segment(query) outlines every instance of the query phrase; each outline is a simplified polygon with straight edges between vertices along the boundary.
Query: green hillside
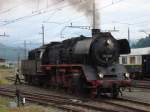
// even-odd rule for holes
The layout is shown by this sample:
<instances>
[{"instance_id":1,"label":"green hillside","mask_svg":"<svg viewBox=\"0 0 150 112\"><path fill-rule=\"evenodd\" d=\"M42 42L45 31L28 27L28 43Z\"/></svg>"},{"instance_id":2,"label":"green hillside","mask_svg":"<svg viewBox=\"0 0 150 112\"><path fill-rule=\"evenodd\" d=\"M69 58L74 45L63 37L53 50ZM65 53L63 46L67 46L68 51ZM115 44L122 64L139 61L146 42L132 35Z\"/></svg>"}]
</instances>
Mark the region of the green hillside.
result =
<instances>
[{"instance_id":1,"label":"green hillside","mask_svg":"<svg viewBox=\"0 0 150 112\"><path fill-rule=\"evenodd\" d=\"M11 47L6 46L2 44L0 44L0 58L2 58L6 59L10 61L16 61L18 58L18 54L22 60L24 57L24 53L25 55L24 50L23 48Z\"/></svg>"},{"instance_id":2,"label":"green hillside","mask_svg":"<svg viewBox=\"0 0 150 112\"><path fill-rule=\"evenodd\" d=\"M145 38L142 38L138 41L132 45L132 48L137 48L150 47L150 35Z\"/></svg>"}]
</instances>

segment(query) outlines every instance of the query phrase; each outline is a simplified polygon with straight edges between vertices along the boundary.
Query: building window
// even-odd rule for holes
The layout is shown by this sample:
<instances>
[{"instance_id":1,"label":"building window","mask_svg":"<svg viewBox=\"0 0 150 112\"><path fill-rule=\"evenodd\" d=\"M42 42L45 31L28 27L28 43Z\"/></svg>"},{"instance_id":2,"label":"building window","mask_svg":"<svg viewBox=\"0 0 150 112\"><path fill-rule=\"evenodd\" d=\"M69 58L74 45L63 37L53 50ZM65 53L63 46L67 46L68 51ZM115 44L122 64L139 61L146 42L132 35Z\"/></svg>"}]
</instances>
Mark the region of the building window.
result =
<instances>
[{"instance_id":1,"label":"building window","mask_svg":"<svg viewBox=\"0 0 150 112\"><path fill-rule=\"evenodd\" d=\"M133 57L130 57L130 64L135 64L135 57L131 56Z\"/></svg>"},{"instance_id":2,"label":"building window","mask_svg":"<svg viewBox=\"0 0 150 112\"><path fill-rule=\"evenodd\" d=\"M127 64L127 58L128 57L124 56L122 58L122 64Z\"/></svg>"}]
</instances>

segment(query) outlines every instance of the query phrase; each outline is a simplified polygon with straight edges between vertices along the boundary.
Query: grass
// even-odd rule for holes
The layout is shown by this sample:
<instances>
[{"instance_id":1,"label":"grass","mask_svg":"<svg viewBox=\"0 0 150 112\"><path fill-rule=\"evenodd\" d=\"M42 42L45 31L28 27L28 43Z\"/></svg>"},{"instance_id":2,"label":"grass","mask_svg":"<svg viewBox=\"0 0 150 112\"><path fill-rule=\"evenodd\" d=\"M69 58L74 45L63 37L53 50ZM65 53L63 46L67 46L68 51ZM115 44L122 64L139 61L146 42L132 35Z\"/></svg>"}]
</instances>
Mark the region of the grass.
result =
<instances>
[{"instance_id":1,"label":"grass","mask_svg":"<svg viewBox=\"0 0 150 112\"><path fill-rule=\"evenodd\" d=\"M12 100L8 99L10 98L3 98L1 95L0 98L0 106L4 106L9 104L7 103Z\"/></svg>"},{"instance_id":2,"label":"grass","mask_svg":"<svg viewBox=\"0 0 150 112\"><path fill-rule=\"evenodd\" d=\"M13 76L14 74L14 70L12 69L4 69L0 68L0 78L3 78L4 76L4 78L8 76Z\"/></svg>"},{"instance_id":3,"label":"grass","mask_svg":"<svg viewBox=\"0 0 150 112\"><path fill-rule=\"evenodd\" d=\"M0 69L9 69L9 67L3 66L4 65L0 66Z\"/></svg>"},{"instance_id":4,"label":"grass","mask_svg":"<svg viewBox=\"0 0 150 112\"><path fill-rule=\"evenodd\" d=\"M6 79L7 77L14 76L14 70L12 69L4 69L0 68L0 85L10 84L10 82Z\"/></svg>"},{"instance_id":5,"label":"grass","mask_svg":"<svg viewBox=\"0 0 150 112\"><path fill-rule=\"evenodd\" d=\"M14 101L14 100L7 98L1 97L0 95L0 112L61 112L60 110L50 107L46 107L38 105L35 105L31 104L31 105L18 108L16 108L12 109L8 107L8 105L10 101ZM11 77L15 75L14 70L12 69L4 69L0 68L0 85L9 84L13 83L11 82L9 82L6 78L10 76Z\"/></svg>"},{"instance_id":6,"label":"grass","mask_svg":"<svg viewBox=\"0 0 150 112\"><path fill-rule=\"evenodd\" d=\"M22 107L23 108L10 109L9 112L58 112L58 110L56 111L57 110L50 107L45 107L41 106L37 105L39 106L35 105L30 105L32 106Z\"/></svg>"},{"instance_id":7,"label":"grass","mask_svg":"<svg viewBox=\"0 0 150 112\"><path fill-rule=\"evenodd\" d=\"M46 107L38 105L37 105L32 104L28 106L24 106L17 108L19 107L15 108L9 108L8 105L10 101L14 101L12 99L6 98L0 96L0 112L61 112L59 109L59 111L56 109L52 107Z\"/></svg>"},{"instance_id":8,"label":"grass","mask_svg":"<svg viewBox=\"0 0 150 112\"><path fill-rule=\"evenodd\" d=\"M9 110L3 107L0 107L0 112L9 112Z\"/></svg>"},{"instance_id":9,"label":"grass","mask_svg":"<svg viewBox=\"0 0 150 112\"><path fill-rule=\"evenodd\" d=\"M8 108L7 107L9 101L12 101L10 99L6 98L4 98L0 96L0 112L9 112Z\"/></svg>"},{"instance_id":10,"label":"grass","mask_svg":"<svg viewBox=\"0 0 150 112\"><path fill-rule=\"evenodd\" d=\"M3 85L11 83L7 80L5 79L4 79L0 79L0 85Z\"/></svg>"}]
</instances>

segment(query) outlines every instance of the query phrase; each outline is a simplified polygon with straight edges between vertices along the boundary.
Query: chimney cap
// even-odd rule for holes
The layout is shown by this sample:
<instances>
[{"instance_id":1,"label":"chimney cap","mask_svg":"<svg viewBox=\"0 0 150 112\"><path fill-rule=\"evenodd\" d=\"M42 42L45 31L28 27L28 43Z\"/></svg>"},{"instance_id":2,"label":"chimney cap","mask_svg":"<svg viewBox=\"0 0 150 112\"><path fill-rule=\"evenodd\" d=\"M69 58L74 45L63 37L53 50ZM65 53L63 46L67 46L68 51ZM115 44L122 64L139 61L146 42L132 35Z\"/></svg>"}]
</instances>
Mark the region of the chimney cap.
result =
<instances>
[{"instance_id":1,"label":"chimney cap","mask_svg":"<svg viewBox=\"0 0 150 112\"><path fill-rule=\"evenodd\" d=\"M92 29L92 36L93 36L101 32L100 29Z\"/></svg>"}]
</instances>

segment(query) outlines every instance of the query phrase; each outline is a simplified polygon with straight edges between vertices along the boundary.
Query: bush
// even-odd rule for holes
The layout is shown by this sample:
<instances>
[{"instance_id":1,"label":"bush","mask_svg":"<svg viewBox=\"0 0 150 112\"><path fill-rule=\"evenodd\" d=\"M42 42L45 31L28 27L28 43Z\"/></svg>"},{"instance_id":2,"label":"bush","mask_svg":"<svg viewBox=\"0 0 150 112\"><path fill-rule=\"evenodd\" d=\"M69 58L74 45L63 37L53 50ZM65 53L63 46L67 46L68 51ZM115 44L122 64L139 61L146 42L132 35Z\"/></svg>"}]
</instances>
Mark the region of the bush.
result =
<instances>
[{"instance_id":1,"label":"bush","mask_svg":"<svg viewBox=\"0 0 150 112\"><path fill-rule=\"evenodd\" d=\"M6 65L2 65L1 64L0 69L8 69L10 67L4 66Z\"/></svg>"}]
</instances>

